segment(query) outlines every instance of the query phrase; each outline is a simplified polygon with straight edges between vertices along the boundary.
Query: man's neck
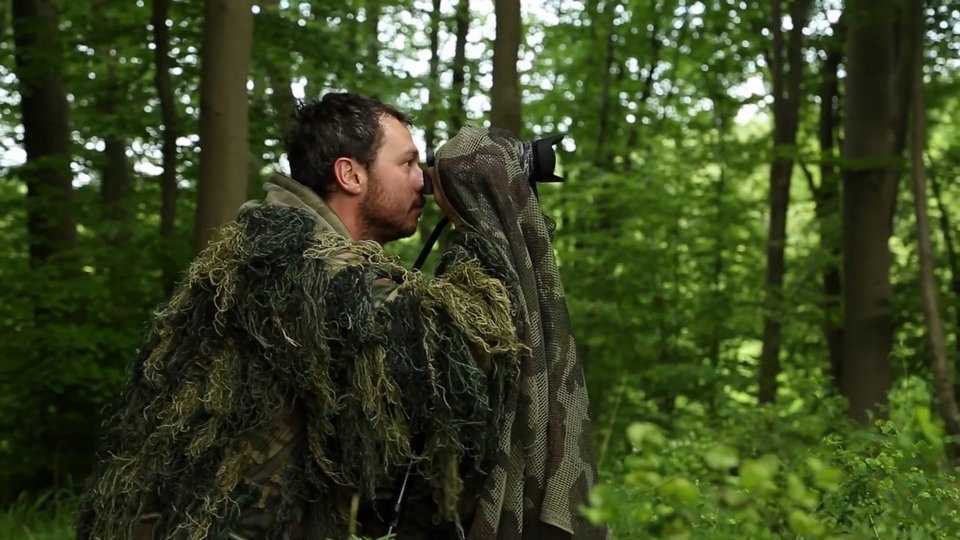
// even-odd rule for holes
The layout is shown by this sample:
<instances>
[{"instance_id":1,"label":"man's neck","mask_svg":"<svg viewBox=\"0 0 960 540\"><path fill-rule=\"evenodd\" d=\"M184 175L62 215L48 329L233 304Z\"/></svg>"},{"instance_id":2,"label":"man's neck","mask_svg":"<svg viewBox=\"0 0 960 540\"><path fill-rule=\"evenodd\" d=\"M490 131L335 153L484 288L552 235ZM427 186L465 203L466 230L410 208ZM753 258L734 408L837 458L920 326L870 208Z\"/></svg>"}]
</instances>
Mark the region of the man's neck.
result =
<instances>
[{"instance_id":1,"label":"man's neck","mask_svg":"<svg viewBox=\"0 0 960 540\"><path fill-rule=\"evenodd\" d=\"M363 239L363 228L356 202L350 198L339 194L331 194L325 200L330 209L334 212L344 225L349 232L354 241L359 241Z\"/></svg>"}]
</instances>

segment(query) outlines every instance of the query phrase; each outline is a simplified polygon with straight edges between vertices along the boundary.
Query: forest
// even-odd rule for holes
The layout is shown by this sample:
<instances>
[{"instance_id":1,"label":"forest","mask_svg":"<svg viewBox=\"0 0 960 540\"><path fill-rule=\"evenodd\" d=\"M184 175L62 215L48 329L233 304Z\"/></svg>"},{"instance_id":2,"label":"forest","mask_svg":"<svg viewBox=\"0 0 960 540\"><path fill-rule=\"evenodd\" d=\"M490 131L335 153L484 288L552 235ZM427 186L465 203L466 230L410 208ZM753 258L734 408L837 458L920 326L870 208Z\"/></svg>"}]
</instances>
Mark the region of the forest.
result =
<instances>
[{"instance_id":1,"label":"forest","mask_svg":"<svg viewBox=\"0 0 960 540\"><path fill-rule=\"evenodd\" d=\"M413 115L413 134L423 156L469 124L506 129L524 140L562 132L557 165L564 182L540 187L541 207L558 223L554 246L588 383L600 480L583 512L615 538L960 538L960 379L960 130L960 0L400 0L0 0L0 294L0 538L72 538L72 511L95 458L105 407L119 394L153 312L168 298L193 257L246 200L261 198L263 181L286 166L281 141L296 100L347 90L377 97ZM417 234L388 248L410 265L440 212L430 207Z\"/></svg>"}]
</instances>

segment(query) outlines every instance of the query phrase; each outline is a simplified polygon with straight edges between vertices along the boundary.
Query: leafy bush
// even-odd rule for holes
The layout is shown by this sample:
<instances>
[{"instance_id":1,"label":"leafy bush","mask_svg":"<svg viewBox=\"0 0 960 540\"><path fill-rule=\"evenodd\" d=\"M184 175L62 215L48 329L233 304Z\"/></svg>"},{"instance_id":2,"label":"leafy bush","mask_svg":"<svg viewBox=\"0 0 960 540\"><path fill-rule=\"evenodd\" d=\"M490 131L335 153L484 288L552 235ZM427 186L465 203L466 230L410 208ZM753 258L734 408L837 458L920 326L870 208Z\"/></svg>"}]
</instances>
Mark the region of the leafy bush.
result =
<instances>
[{"instance_id":1,"label":"leafy bush","mask_svg":"<svg viewBox=\"0 0 960 540\"><path fill-rule=\"evenodd\" d=\"M960 488L952 468L944 459L944 433L930 411L931 397L923 380L908 377L893 394L889 420L876 421L874 430L859 429L843 421L843 403L835 399L819 403L815 415L807 408L796 411L783 404L767 407L726 405L728 410L708 415L705 406L679 398L673 422L666 426L644 420L629 425L625 434L631 450L602 474L605 479L591 494L591 507L583 510L592 521L608 523L612 538L921 538L960 538Z\"/></svg>"}]
</instances>

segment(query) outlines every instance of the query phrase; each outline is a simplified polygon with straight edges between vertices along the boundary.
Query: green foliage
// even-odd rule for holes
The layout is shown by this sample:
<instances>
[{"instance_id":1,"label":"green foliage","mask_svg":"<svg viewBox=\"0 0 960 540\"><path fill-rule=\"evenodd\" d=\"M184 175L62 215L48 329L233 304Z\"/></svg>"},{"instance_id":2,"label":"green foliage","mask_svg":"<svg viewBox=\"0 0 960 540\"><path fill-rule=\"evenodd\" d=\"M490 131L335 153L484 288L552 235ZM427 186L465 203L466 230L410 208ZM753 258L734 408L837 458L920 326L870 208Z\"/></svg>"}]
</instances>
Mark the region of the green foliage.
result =
<instances>
[{"instance_id":1,"label":"green foliage","mask_svg":"<svg viewBox=\"0 0 960 540\"><path fill-rule=\"evenodd\" d=\"M11 300L0 303L0 334L16 337L0 341L0 501L9 500L24 490L34 491L80 484L91 464L99 436L100 412L127 376L129 365L141 340L141 331L152 309L164 299L157 260L160 248L155 226L150 222L132 230L126 242L121 244L104 242L106 232L98 226L105 222L99 211L97 192L89 185L76 191L83 225L74 256L66 265L30 269L25 256L13 258L0 268L0 297ZM13 253L16 246L25 244L24 213L20 209L7 215L12 224L0 238L0 250ZM156 190L145 188L131 199L146 214L156 214L159 197ZM14 207L19 193L0 191L0 206ZM187 253L185 246L175 245L169 254L184 265ZM179 237L188 238L184 226Z\"/></svg>"},{"instance_id":2,"label":"green foliage","mask_svg":"<svg viewBox=\"0 0 960 540\"><path fill-rule=\"evenodd\" d=\"M609 524L612 538L951 538L960 535L960 480L943 459L943 428L930 416L931 397L923 380L913 378L905 380L893 394L890 420L878 421L874 430L866 431L847 425L842 419L842 402L827 398L823 408L791 411L786 406L746 407L729 402L710 415L700 403L687 402L676 410L669 426L640 419L625 429L629 451L602 473L606 480L592 492L591 506L583 511L592 520Z\"/></svg>"},{"instance_id":3,"label":"green foliage","mask_svg":"<svg viewBox=\"0 0 960 540\"><path fill-rule=\"evenodd\" d=\"M30 540L67 540L75 537L72 525L72 516L74 505L71 499L64 499L53 492L47 492L35 498L20 497L0 513L0 538Z\"/></svg>"}]
</instances>

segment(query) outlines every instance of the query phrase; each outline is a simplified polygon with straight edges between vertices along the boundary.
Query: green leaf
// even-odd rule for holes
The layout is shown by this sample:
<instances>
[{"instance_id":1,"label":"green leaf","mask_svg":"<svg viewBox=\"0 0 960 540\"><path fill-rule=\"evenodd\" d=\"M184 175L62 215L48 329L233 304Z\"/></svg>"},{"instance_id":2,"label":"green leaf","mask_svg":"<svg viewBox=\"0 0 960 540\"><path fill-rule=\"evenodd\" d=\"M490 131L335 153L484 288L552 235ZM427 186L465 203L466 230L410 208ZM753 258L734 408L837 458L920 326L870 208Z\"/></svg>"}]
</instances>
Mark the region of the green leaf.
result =
<instances>
[{"instance_id":1,"label":"green leaf","mask_svg":"<svg viewBox=\"0 0 960 540\"><path fill-rule=\"evenodd\" d=\"M842 477L842 472L838 469L826 466L818 458L808 458L807 463L812 472L814 483L818 488L830 491L834 491L839 488Z\"/></svg>"},{"instance_id":2,"label":"green leaf","mask_svg":"<svg viewBox=\"0 0 960 540\"><path fill-rule=\"evenodd\" d=\"M737 466L740 462L736 449L725 445L716 445L705 453L704 458L708 466L714 470L725 471Z\"/></svg>"},{"instance_id":3,"label":"green leaf","mask_svg":"<svg viewBox=\"0 0 960 540\"><path fill-rule=\"evenodd\" d=\"M816 507L819 501L817 494L807 488L801 478L793 472L787 475L787 493L791 500L800 505L808 509L812 509Z\"/></svg>"},{"instance_id":4,"label":"green leaf","mask_svg":"<svg viewBox=\"0 0 960 540\"><path fill-rule=\"evenodd\" d=\"M736 508L744 506L749 501L745 494L737 490L731 489L725 489L720 492L720 501L725 505Z\"/></svg>"},{"instance_id":5,"label":"green leaf","mask_svg":"<svg viewBox=\"0 0 960 540\"><path fill-rule=\"evenodd\" d=\"M768 493L776 491L778 486L772 480L779 466L779 462L775 456L767 455L755 460L748 460L743 463L740 470L740 475L743 486L749 490L764 493Z\"/></svg>"},{"instance_id":6,"label":"green leaf","mask_svg":"<svg viewBox=\"0 0 960 540\"><path fill-rule=\"evenodd\" d=\"M790 527L800 535L805 536L818 536L822 534L824 529L823 524L813 517L799 509L794 509L790 514L788 520Z\"/></svg>"},{"instance_id":7,"label":"green leaf","mask_svg":"<svg viewBox=\"0 0 960 540\"><path fill-rule=\"evenodd\" d=\"M642 447L646 444L657 447L663 446L666 441L661 429L654 424L643 422L636 422L627 427L627 438L636 449Z\"/></svg>"},{"instance_id":8,"label":"green leaf","mask_svg":"<svg viewBox=\"0 0 960 540\"><path fill-rule=\"evenodd\" d=\"M681 477L677 477L669 480L663 484L658 488L658 492L664 497L671 500L687 504L691 504L699 500L700 492L696 485L687 479Z\"/></svg>"}]
</instances>

